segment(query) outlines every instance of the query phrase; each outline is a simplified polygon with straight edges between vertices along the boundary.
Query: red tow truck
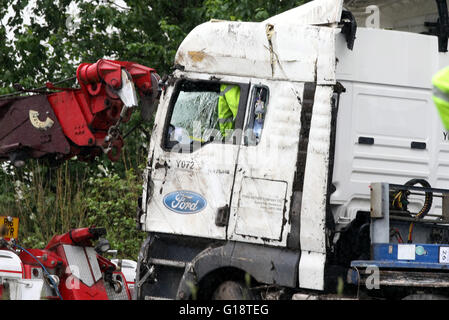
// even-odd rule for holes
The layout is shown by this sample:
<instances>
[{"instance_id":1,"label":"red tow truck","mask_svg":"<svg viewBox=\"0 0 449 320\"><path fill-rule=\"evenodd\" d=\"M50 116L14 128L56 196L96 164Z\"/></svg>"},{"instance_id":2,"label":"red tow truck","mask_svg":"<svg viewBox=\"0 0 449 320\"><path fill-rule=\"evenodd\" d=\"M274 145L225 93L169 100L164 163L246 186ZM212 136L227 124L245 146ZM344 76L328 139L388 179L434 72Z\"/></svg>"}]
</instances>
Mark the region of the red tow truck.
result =
<instances>
[{"instance_id":1,"label":"red tow truck","mask_svg":"<svg viewBox=\"0 0 449 320\"><path fill-rule=\"evenodd\" d=\"M9 161L16 167L23 166L28 159L45 159L53 163L58 163L74 157L81 161L90 161L104 152L112 162L118 160L124 143L120 129L120 125L129 121L132 111L138 107L144 120L149 118L157 105L160 79L155 70L136 63L101 59L95 63L82 63L75 72L79 88L63 88L47 81L45 88L25 89L19 85L15 85L17 92L0 97L0 161ZM44 249L25 248L18 243L13 230L17 231L18 218L4 217L0 234L0 298L17 300L42 299L83 300L131 299L131 293L124 275L115 264L102 255L107 251L108 243L102 237L107 233L104 228L84 228L74 229L64 234L54 236ZM92 244L94 240L98 240L96 247Z\"/></svg>"},{"instance_id":2,"label":"red tow truck","mask_svg":"<svg viewBox=\"0 0 449 320\"><path fill-rule=\"evenodd\" d=\"M102 228L78 228L64 234L54 236L44 249L26 249L17 243L15 239L0 239L0 298L16 300L54 299L59 300L128 300L132 298L123 273L108 259L102 256L107 245L104 239L100 239L99 244L94 248L92 241L106 234L106 230Z\"/></svg>"}]
</instances>

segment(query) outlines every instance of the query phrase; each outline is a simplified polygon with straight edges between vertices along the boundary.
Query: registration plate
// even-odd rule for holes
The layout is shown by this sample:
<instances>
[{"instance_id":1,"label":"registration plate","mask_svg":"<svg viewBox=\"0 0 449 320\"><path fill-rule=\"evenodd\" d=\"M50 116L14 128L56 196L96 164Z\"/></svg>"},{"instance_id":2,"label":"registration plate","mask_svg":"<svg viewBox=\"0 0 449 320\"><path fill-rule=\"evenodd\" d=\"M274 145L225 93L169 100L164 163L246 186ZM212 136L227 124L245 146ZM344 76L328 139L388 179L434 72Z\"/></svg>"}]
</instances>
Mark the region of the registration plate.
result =
<instances>
[{"instance_id":1,"label":"registration plate","mask_svg":"<svg viewBox=\"0 0 449 320\"><path fill-rule=\"evenodd\" d=\"M0 216L0 230L2 231L0 237L2 237L7 240L9 240L12 238L17 239L18 237L19 223L19 219L18 217L14 217Z\"/></svg>"}]
</instances>

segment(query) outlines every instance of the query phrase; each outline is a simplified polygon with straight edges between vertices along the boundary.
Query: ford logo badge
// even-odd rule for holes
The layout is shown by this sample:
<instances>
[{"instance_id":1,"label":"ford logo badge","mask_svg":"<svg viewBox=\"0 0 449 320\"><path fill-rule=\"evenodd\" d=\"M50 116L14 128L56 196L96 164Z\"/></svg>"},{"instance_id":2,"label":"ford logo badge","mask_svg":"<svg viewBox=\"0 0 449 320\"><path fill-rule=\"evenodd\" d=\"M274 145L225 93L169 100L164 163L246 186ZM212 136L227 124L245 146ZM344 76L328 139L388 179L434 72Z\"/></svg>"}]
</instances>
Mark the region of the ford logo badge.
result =
<instances>
[{"instance_id":1,"label":"ford logo badge","mask_svg":"<svg viewBox=\"0 0 449 320\"><path fill-rule=\"evenodd\" d=\"M174 212L181 214L193 214L197 213L201 211L206 207L207 203L205 199L200 195L194 192L190 191L176 191L168 194L163 198L163 202L166 208Z\"/></svg>"}]
</instances>

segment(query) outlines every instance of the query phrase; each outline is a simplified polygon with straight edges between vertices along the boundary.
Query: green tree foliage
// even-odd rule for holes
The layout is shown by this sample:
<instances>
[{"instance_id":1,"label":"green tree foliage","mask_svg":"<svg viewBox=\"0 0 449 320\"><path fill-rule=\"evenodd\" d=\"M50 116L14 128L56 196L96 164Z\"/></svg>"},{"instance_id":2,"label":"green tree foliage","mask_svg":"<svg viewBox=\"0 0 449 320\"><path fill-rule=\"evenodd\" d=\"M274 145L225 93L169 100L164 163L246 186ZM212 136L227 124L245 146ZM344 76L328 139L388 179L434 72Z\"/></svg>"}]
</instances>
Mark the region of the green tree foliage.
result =
<instances>
[{"instance_id":1,"label":"green tree foliage","mask_svg":"<svg viewBox=\"0 0 449 320\"><path fill-rule=\"evenodd\" d=\"M139 248L146 234L136 231L135 216L138 198L142 191L142 182L133 169L126 170L124 178L114 174L106 176L86 175L90 171L80 166L73 166L73 161L67 162L57 168L47 168L32 160L25 169L8 169L13 171L15 175L7 174L0 170L0 186L3 190L0 195L1 215L17 216L20 220L19 235L19 240L24 246L43 248L51 237L57 234L62 234L73 228L78 228L90 226L105 227L107 231L107 238L110 242L112 249L118 250L119 257L136 259Z\"/></svg>"},{"instance_id":2,"label":"green tree foliage","mask_svg":"<svg viewBox=\"0 0 449 320\"><path fill-rule=\"evenodd\" d=\"M89 181L85 175L86 170L80 167L76 170L72 168L70 161L55 169L40 165L35 161L30 161L26 168L18 170L11 167L7 168L8 174L0 171L0 185L2 192L0 197L1 215L17 216L20 220L19 233L19 239L22 245L43 248L52 236L64 233L73 228L89 226L87 219L88 208L86 201L86 191L89 187Z\"/></svg>"},{"instance_id":3,"label":"green tree foliage","mask_svg":"<svg viewBox=\"0 0 449 320\"><path fill-rule=\"evenodd\" d=\"M277 0L273 1L251 0L89 0L0 0L0 94L12 92L12 84L19 83L26 88L40 87L48 81L55 81L74 76L78 65L83 62L94 62L101 58L133 61L156 69L161 76L170 72L178 46L187 34L196 26L211 19L251 21L260 21L306 2L308 0ZM118 163L112 163L105 157L98 158L98 163L87 164L71 161L58 168L50 168L32 161L23 169L10 169L10 175L0 169L0 213L21 217L21 239L29 246L43 246L53 234L65 232L69 229L89 224L104 225L114 246L135 260L142 235L135 230L133 219L142 181L142 168L145 166L151 123L146 123L127 137L122 158ZM136 112L122 133L139 124L139 116ZM104 169L97 169L100 162ZM67 87L77 84L68 82Z\"/></svg>"},{"instance_id":4,"label":"green tree foliage","mask_svg":"<svg viewBox=\"0 0 449 320\"><path fill-rule=\"evenodd\" d=\"M251 21L260 21L301 4L306 1L296 0L263 1L259 0L126 0L126 7L121 7L110 0L61 0L57 1L47 0L32 1L28 0L0 0L0 17L2 21L0 32L0 80L4 88L16 82L30 86L73 76L77 65L82 62L94 62L100 58L107 57L122 60L130 60L154 67L161 73L167 73L172 65L177 48L186 35L197 25L213 18L217 19ZM10 40L6 39L7 30L13 33L14 38ZM27 24L24 19L26 13L27 8L30 16ZM69 8L78 7L79 12L75 14Z\"/></svg>"}]
</instances>

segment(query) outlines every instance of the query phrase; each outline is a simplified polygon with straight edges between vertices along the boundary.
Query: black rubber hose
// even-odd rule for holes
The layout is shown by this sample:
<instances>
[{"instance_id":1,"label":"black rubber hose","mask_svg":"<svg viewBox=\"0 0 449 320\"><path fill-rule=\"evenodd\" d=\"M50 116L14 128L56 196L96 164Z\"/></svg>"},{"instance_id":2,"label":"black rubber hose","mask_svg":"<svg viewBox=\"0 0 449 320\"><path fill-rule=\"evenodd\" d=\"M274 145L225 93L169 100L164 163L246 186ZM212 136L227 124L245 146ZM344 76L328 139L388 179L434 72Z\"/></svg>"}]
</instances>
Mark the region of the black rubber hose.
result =
<instances>
[{"instance_id":1,"label":"black rubber hose","mask_svg":"<svg viewBox=\"0 0 449 320\"><path fill-rule=\"evenodd\" d=\"M423 206L419 212L417 213L416 218L421 219L429 212L432 206L433 198L433 193L431 192L426 192L425 195L425 201ZM422 187L427 188L431 188L430 184L425 180L423 179L413 179L404 184L407 186L413 186L417 184L421 184ZM410 225L409 229L409 233L407 242L412 244L412 236L414 223L412 222Z\"/></svg>"},{"instance_id":2,"label":"black rubber hose","mask_svg":"<svg viewBox=\"0 0 449 320\"><path fill-rule=\"evenodd\" d=\"M427 215L430 210L432 206L433 200L433 193L431 192L426 192L425 195L425 201L423 206L416 216L418 218L422 218L426 215ZM422 179L412 179L405 184L405 186L414 186L419 183L422 187L431 189L431 185L426 180Z\"/></svg>"}]
</instances>

